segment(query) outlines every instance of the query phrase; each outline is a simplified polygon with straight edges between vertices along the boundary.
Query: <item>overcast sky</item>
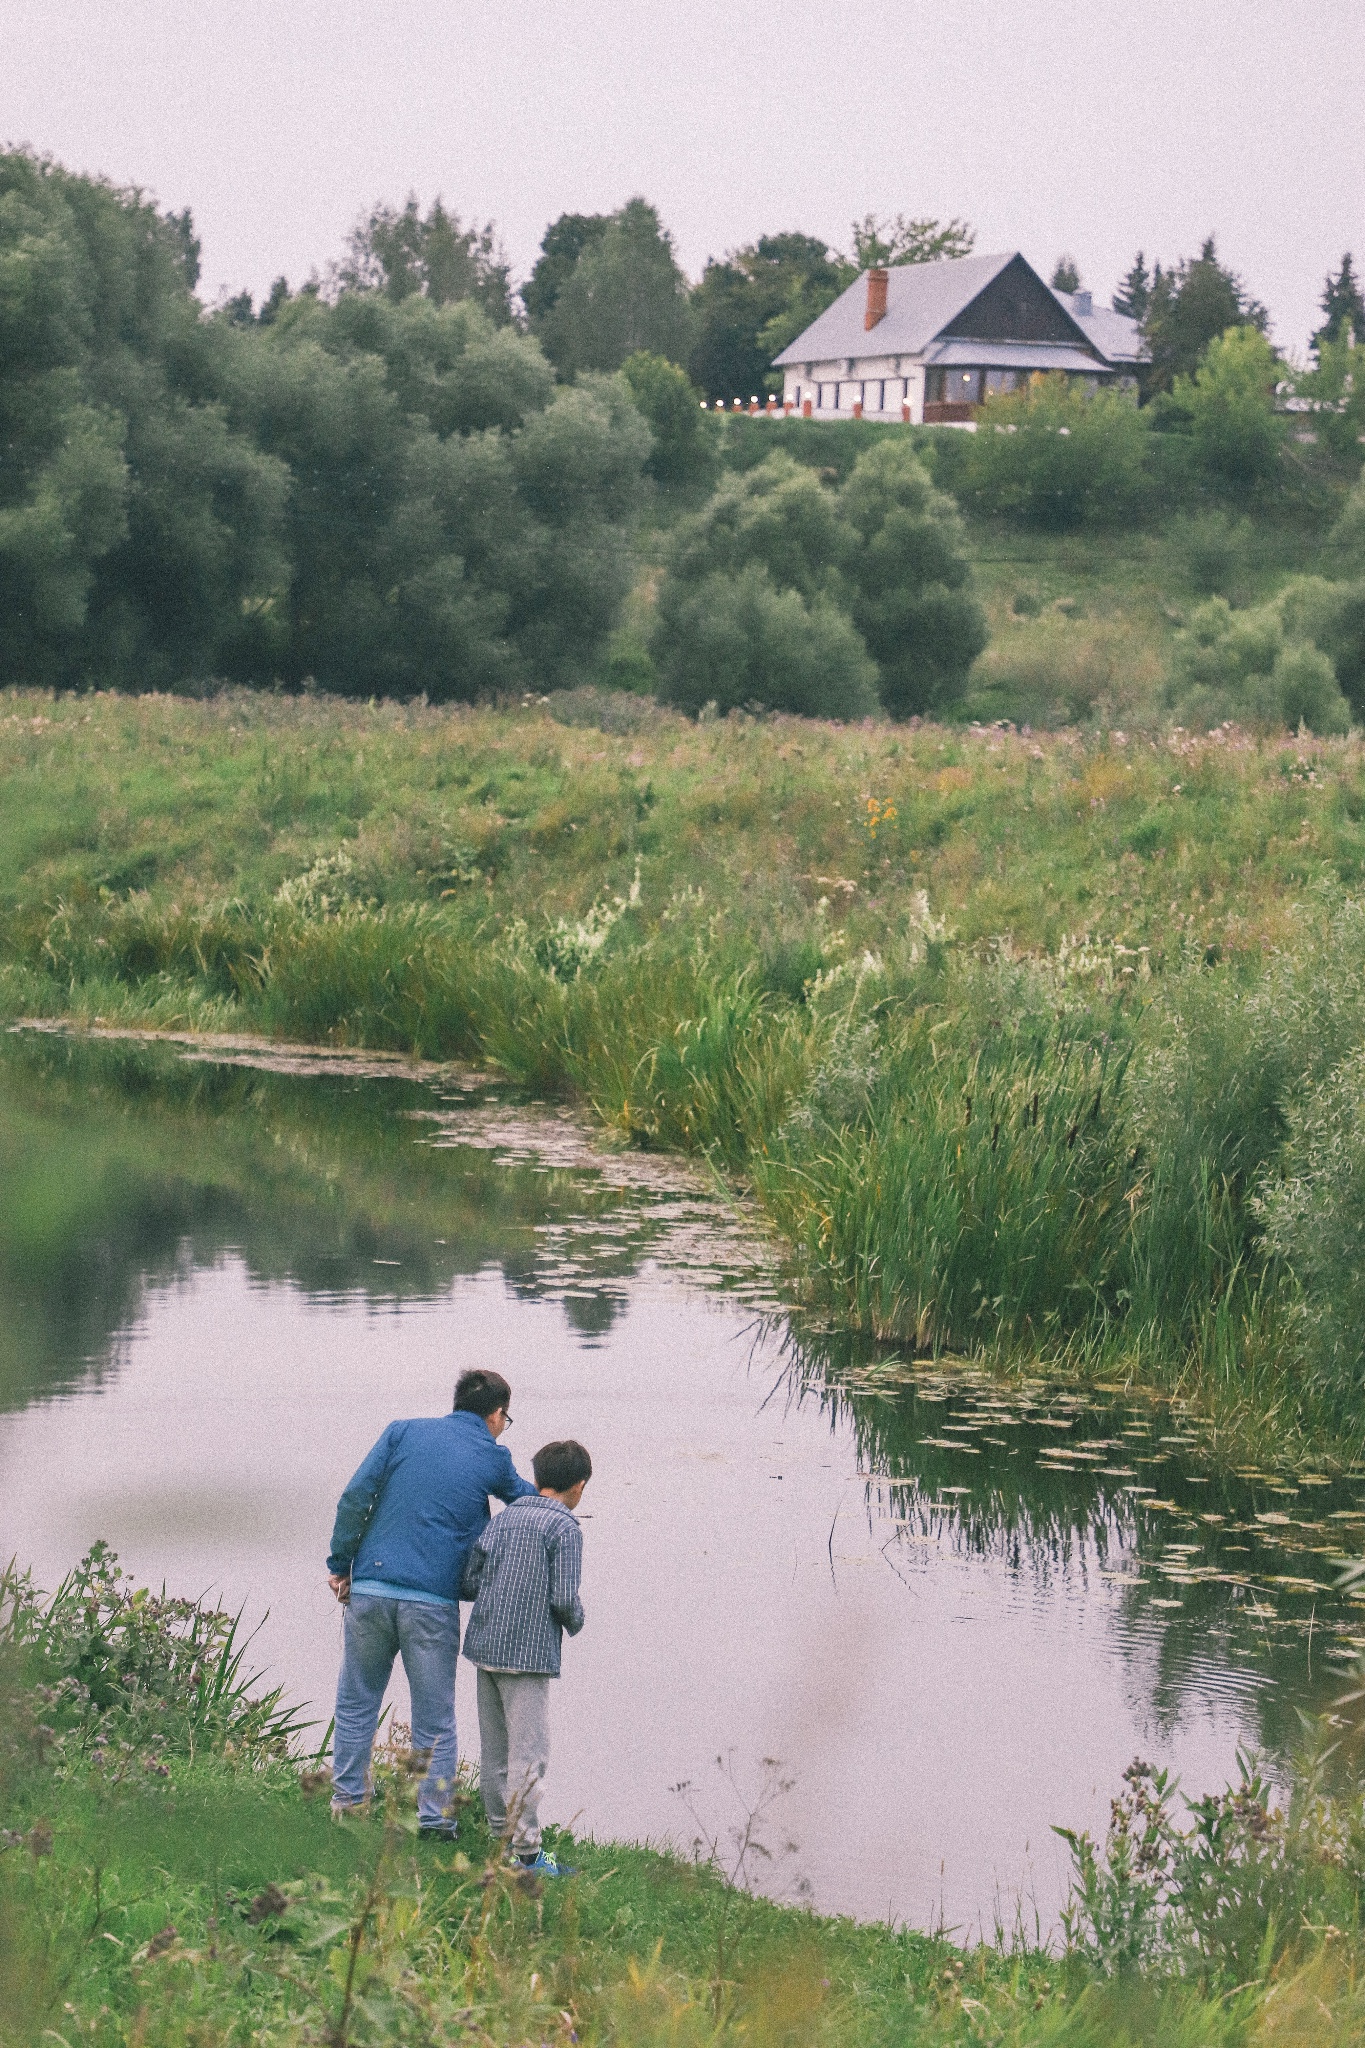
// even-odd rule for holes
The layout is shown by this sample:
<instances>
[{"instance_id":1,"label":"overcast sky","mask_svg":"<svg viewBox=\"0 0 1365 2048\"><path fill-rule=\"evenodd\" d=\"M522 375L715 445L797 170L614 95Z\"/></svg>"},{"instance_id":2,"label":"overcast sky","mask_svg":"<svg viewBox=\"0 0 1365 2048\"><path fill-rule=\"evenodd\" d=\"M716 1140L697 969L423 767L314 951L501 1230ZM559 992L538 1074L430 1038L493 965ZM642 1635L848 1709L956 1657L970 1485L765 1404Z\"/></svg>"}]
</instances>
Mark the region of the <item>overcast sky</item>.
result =
<instances>
[{"instance_id":1,"label":"overcast sky","mask_svg":"<svg viewBox=\"0 0 1365 2048\"><path fill-rule=\"evenodd\" d=\"M865 213L962 214L976 226L980 252L1020 247L1040 267L1071 250L1086 282L1105 300L1138 248L1167 262L1195 251L1206 233L1270 308L1278 341L1301 350L1314 324L1323 275L1348 246L1365 263L1365 12L1348 0L894 0L883 6L800 0L777 6L647 0L330 0L0 0L0 136L153 193L165 208L191 207L203 241L203 295L266 287L282 271L296 284L339 253L348 227L373 199L441 195L463 215L496 220L518 276L528 273L546 223L562 211L606 211L640 191L659 207L687 270L762 232L798 227L846 247L850 218Z\"/></svg>"}]
</instances>

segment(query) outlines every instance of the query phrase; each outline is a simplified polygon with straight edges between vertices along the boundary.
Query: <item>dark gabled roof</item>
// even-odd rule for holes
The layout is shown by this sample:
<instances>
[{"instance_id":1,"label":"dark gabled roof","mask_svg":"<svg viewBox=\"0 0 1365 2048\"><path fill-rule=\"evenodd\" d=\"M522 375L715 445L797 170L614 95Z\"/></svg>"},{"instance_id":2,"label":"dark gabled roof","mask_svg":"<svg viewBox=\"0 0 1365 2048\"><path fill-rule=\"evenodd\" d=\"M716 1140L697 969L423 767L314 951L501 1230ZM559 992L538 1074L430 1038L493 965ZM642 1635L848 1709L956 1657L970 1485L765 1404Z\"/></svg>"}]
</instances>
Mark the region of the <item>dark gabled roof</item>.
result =
<instances>
[{"instance_id":1,"label":"dark gabled roof","mask_svg":"<svg viewBox=\"0 0 1365 2048\"><path fill-rule=\"evenodd\" d=\"M948 327L964 338L963 314L1013 265L1021 265L1031 307L1043 293L1062 316L1048 315L1054 345L1100 356L1098 367L1137 360L1140 342L1135 324L1103 308L1083 317L1075 308L1070 295L1052 291L1017 251L952 259L926 264L892 266L888 272L887 312L872 330L866 329L867 275L866 270L800 335L774 359L777 366L873 356L923 356ZM1001 284L991 299L1018 289L1018 276Z\"/></svg>"}]
</instances>

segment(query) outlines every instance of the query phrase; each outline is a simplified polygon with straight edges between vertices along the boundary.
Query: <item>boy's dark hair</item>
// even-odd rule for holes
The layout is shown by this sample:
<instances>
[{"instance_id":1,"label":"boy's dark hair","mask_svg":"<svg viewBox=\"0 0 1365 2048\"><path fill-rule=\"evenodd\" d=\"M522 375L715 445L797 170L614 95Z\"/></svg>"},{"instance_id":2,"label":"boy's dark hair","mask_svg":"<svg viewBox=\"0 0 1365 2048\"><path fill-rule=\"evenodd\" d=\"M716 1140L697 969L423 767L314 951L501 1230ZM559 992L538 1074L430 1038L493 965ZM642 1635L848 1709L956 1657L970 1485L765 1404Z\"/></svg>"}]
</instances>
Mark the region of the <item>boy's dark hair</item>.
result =
<instances>
[{"instance_id":1,"label":"boy's dark hair","mask_svg":"<svg viewBox=\"0 0 1365 2048\"><path fill-rule=\"evenodd\" d=\"M547 1443L533 1456L532 1467L537 1488L547 1488L556 1493L566 1493L581 1481L586 1482L592 1475L592 1461L586 1448L573 1439Z\"/></svg>"},{"instance_id":2,"label":"boy's dark hair","mask_svg":"<svg viewBox=\"0 0 1365 2048\"><path fill-rule=\"evenodd\" d=\"M499 1374L490 1370L477 1369L464 1372L455 1384L453 1408L455 1412L471 1412L483 1418L509 1406L511 1398L511 1389L508 1381Z\"/></svg>"}]
</instances>

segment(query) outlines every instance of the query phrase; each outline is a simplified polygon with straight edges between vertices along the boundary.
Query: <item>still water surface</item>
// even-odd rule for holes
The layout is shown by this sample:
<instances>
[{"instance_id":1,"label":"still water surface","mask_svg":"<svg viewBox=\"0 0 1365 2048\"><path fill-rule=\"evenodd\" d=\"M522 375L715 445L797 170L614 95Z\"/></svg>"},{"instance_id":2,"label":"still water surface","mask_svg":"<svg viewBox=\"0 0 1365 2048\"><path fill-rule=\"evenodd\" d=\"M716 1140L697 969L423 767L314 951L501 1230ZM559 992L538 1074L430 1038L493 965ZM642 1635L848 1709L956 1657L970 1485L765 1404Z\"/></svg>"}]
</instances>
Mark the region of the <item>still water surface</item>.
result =
<instances>
[{"instance_id":1,"label":"still water surface","mask_svg":"<svg viewBox=\"0 0 1365 2048\"><path fill-rule=\"evenodd\" d=\"M585 1832L691 1845L699 1827L723 1837L739 1811L727 1777L757 1797L775 1759L791 1788L771 1811L769 1884L830 1910L991 1932L997 1917L1050 1927L1065 1889L1067 1857L1050 1824L1102 1830L1110 1796L1134 1754L1174 1767L1191 1793L1222 1785L1242 1744L1281 1756L1298 1731L1294 1708L1330 1703L1365 1617L1330 1591L1339 1556L1360 1550L1365 1478L1213 1473L1181 1418L1112 1390L1091 1396L795 1344L777 1309L766 1246L683 1168L595 1149L575 1119L453 1075L335 1059L286 1059L19 1034L0 1044L0 1554L18 1553L50 1587L96 1538L108 1539L137 1578L246 1606L260 1663L327 1722L340 1633L322 1566L338 1489L390 1418L444 1410L460 1369L491 1364L513 1381L517 1463L548 1438L573 1434L589 1444L597 1471L584 1502L586 1631L566 1650L546 1813ZM458 1698L464 1747L478 1746L468 1668Z\"/></svg>"}]
</instances>

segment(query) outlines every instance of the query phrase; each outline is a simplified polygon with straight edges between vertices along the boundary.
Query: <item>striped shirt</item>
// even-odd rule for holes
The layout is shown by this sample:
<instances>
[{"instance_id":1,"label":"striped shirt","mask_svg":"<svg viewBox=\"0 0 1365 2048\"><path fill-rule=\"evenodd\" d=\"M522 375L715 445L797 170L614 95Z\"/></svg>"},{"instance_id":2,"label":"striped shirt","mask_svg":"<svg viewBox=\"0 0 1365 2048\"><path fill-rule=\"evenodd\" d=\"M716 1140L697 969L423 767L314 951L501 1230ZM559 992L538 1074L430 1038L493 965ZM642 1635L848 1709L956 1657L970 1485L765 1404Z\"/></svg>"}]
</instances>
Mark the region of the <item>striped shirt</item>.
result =
<instances>
[{"instance_id":1,"label":"striped shirt","mask_svg":"<svg viewBox=\"0 0 1365 2048\"><path fill-rule=\"evenodd\" d=\"M460 1591L475 1603L466 1630L463 1655L472 1663L495 1671L560 1675L562 1633L577 1634L585 1622L579 1595L582 1549L581 1529L574 1515L557 1500L539 1494L514 1501L482 1533L470 1553Z\"/></svg>"}]
</instances>

